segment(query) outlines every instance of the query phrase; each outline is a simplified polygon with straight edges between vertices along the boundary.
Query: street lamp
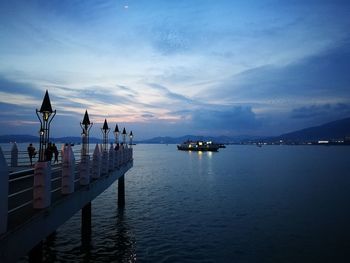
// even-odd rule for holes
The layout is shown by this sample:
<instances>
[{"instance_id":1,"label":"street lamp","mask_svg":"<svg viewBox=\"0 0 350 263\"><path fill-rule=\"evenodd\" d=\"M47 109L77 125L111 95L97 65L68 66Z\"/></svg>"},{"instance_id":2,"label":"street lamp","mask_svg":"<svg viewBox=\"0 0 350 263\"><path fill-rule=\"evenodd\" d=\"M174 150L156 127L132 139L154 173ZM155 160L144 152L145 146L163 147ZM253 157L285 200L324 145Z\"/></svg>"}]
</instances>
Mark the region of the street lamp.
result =
<instances>
[{"instance_id":1,"label":"street lamp","mask_svg":"<svg viewBox=\"0 0 350 263\"><path fill-rule=\"evenodd\" d=\"M86 155L89 154L89 132L93 124L94 123L90 122L87 110L86 109L84 117L82 122L80 122L80 125L82 129L82 155Z\"/></svg>"},{"instance_id":2,"label":"street lamp","mask_svg":"<svg viewBox=\"0 0 350 263\"><path fill-rule=\"evenodd\" d=\"M122 132L123 142L124 147L126 147L126 137L127 133L125 127L124 127Z\"/></svg>"},{"instance_id":3,"label":"street lamp","mask_svg":"<svg viewBox=\"0 0 350 263\"><path fill-rule=\"evenodd\" d=\"M117 124L116 124L114 132L115 138L115 142L118 146L119 142L119 129Z\"/></svg>"},{"instance_id":4,"label":"street lamp","mask_svg":"<svg viewBox=\"0 0 350 263\"><path fill-rule=\"evenodd\" d=\"M132 146L133 138L133 134L131 130L129 136L130 139L129 144L131 148Z\"/></svg>"},{"instance_id":5,"label":"street lamp","mask_svg":"<svg viewBox=\"0 0 350 263\"><path fill-rule=\"evenodd\" d=\"M108 143L108 134L110 130L110 128L108 126L106 119L105 119L103 127L102 126L101 130L103 134L103 150L107 151Z\"/></svg>"},{"instance_id":6,"label":"street lamp","mask_svg":"<svg viewBox=\"0 0 350 263\"><path fill-rule=\"evenodd\" d=\"M39 148L39 162L43 162L46 161L45 154L49 141L50 124L52 120L56 114L56 110L53 111L52 108L49 96L47 89L40 109L40 110L36 109L36 113L41 125L39 133L40 137Z\"/></svg>"}]
</instances>

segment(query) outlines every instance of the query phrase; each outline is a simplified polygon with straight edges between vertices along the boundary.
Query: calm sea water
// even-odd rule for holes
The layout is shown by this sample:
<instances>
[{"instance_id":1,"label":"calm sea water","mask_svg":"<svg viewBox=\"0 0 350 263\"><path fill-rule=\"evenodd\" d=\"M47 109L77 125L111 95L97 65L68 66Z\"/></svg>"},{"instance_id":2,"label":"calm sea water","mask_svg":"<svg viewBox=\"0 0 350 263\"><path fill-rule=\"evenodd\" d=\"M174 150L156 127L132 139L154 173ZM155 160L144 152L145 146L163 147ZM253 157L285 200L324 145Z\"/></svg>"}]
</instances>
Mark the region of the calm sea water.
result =
<instances>
[{"instance_id":1,"label":"calm sea water","mask_svg":"<svg viewBox=\"0 0 350 263\"><path fill-rule=\"evenodd\" d=\"M48 262L249 262L350 262L350 147L302 146L265 146L261 148L253 146L231 146L216 153L183 152L176 150L176 145L136 145L134 149L134 166L126 175L126 206L124 210L117 210L117 183L113 185L92 202L92 218L93 224L91 245L82 244L80 237L80 212L59 228L55 236L45 244L45 254Z\"/></svg>"}]
</instances>

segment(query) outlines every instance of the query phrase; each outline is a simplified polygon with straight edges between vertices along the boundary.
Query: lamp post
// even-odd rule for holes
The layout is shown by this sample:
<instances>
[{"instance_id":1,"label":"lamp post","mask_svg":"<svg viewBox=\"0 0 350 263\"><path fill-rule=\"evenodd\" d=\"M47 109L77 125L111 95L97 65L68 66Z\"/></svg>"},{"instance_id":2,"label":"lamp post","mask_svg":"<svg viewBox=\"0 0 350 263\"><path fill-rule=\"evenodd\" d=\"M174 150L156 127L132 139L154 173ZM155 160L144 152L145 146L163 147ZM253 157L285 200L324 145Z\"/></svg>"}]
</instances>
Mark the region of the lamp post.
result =
<instances>
[{"instance_id":1,"label":"lamp post","mask_svg":"<svg viewBox=\"0 0 350 263\"><path fill-rule=\"evenodd\" d=\"M110 128L108 126L106 119L105 119L103 127L102 126L101 130L103 134L103 150L106 151L107 151L108 147L108 134L110 130Z\"/></svg>"},{"instance_id":2,"label":"lamp post","mask_svg":"<svg viewBox=\"0 0 350 263\"><path fill-rule=\"evenodd\" d=\"M115 138L115 142L117 146L119 143L119 129L117 124L116 124L114 132Z\"/></svg>"},{"instance_id":3,"label":"lamp post","mask_svg":"<svg viewBox=\"0 0 350 263\"><path fill-rule=\"evenodd\" d=\"M127 133L125 127L124 127L122 132L123 142L123 146L126 147L126 137Z\"/></svg>"},{"instance_id":4,"label":"lamp post","mask_svg":"<svg viewBox=\"0 0 350 263\"><path fill-rule=\"evenodd\" d=\"M39 133L40 137L39 148L39 162L43 162L46 161L45 154L49 141L50 124L52 120L56 114L56 110L53 111L52 108L49 96L47 89L40 109L40 110L36 109L36 113L41 125Z\"/></svg>"},{"instance_id":5,"label":"lamp post","mask_svg":"<svg viewBox=\"0 0 350 263\"><path fill-rule=\"evenodd\" d=\"M132 131L130 131L129 138L130 139L129 143L130 147L132 147L133 139L133 135Z\"/></svg>"},{"instance_id":6,"label":"lamp post","mask_svg":"<svg viewBox=\"0 0 350 263\"><path fill-rule=\"evenodd\" d=\"M82 129L82 155L88 155L89 153L89 132L93 124L94 123L90 122L87 110L86 109L84 117L82 122L80 122L80 125Z\"/></svg>"}]
</instances>

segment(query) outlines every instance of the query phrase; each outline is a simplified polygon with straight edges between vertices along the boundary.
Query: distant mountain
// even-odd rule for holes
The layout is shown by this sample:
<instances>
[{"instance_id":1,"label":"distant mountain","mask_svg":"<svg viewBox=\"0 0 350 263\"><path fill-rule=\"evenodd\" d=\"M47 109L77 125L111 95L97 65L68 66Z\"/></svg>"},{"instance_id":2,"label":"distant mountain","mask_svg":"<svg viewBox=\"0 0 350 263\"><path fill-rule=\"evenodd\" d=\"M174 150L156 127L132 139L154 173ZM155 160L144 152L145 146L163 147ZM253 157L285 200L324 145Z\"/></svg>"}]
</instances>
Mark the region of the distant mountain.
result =
<instances>
[{"instance_id":1,"label":"distant mountain","mask_svg":"<svg viewBox=\"0 0 350 263\"><path fill-rule=\"evenodd\" d=\"M346 118L321 125L320 126L312 127L288 133L275 137L242 136L205 136L187 135L179 137L157 137L145 140L134 141L137 143L170 144L178 144L188 140L196 141L203 140L212 141L218 143L235 143L261 141L272 141L281 140L294 142L313 141L322 140L343 139L346 137L350 137L350 118ZM40 137L28 135L0 135L0 143L16 142L20 143L31 142L38 142ZM81 143L81 137L74 137L69 137L51 138L51 142L58 142ZM101 143L102 139L91 137L90 139L90 143Z\"/></svg>"},{"instance_id":2,"label":"distant mountain","mask_svg":"<svg viewBox=\"0 0 350 263\"><path fill-rule=\"evenodd\" d=\"M74 143L81 143L82 139L81 137L73 136L70 136L66 137L52 138L50 139L52 142L56 142L67 143L65 142ZM89 140L90 143L101 143L102 141L103 140L94 137L90 137Z\"/></svg>"},{"instance_id":3,"label":"distant mountain","mask_svg":"<svg viewBox=\"0 0 350 263\"><path fill-rule=\"evenodd\" d=\"M39 137L30 135L0 135L0 143L16 142L20 143L29 142L35 142L39 141Z\"/></svg>"},{"instance_id":4,"label":"distant mountain","mask_svg":"<svg viewBox=\"0 0 350 263\"><path fill-rule=\"evenodd\" d=\"M289 141L305 141L326 140L339 139L343 139L350 136L350 118L343 119L331 122L318 126L308 128L288 133L278 136L278 139Z\"/></svg>"},{"instance_id":5,"label":"distant mountain","mask_svg":"<svg viewBox=\"0 0 350 263\"><path fill-rule=\"evenodd\" d=\"M184 135L186 136L176 137L156 137L149 139L145 140L137 141L137 143L161 144L178 144L188 140L195 141L199 141L203 140L208 141L212 141L218 143L236 143L240 142L244 140L252 140L257 138L259 137L253 136L231 136L233 137L227 136L204 136L188 135Z\"/></svg>"}]
</instances>

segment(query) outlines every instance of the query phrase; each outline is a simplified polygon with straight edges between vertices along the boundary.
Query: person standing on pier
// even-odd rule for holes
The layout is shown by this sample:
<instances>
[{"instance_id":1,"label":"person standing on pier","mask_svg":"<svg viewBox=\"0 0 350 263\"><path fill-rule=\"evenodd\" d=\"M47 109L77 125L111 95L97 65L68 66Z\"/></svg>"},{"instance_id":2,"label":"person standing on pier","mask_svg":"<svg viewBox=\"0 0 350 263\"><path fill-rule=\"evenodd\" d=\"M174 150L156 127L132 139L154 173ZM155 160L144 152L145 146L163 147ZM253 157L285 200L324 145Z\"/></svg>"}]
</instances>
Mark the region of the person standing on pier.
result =
<instances>
[{"instance_id":1,"label":"person standing on pier","mask_svg":"<svg viewBox=\"0 0 350 263\"><path fill-rule=\"evenodd\" d=\"M51 163L53 155L52 143L50 142L49 142L47 147L45 151L45 153L46 161L50 161Z\"/></svg>"},{"instance_id":2,"label":"person standing on pier","mask_svg":"<svg viewBox=\"0 0 350 263\"><path fill-rule=\"evenodd\" d=\"M36 150L35 148L32 144L31 142L27 148L27 150L29 157L31 166L33 165L32 162L33 156L34 158L36 154Z\"/></svg>"}]
</instances>

